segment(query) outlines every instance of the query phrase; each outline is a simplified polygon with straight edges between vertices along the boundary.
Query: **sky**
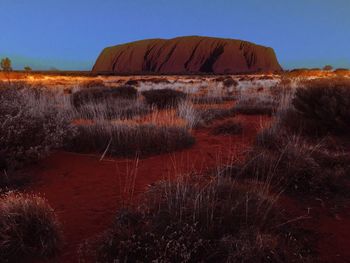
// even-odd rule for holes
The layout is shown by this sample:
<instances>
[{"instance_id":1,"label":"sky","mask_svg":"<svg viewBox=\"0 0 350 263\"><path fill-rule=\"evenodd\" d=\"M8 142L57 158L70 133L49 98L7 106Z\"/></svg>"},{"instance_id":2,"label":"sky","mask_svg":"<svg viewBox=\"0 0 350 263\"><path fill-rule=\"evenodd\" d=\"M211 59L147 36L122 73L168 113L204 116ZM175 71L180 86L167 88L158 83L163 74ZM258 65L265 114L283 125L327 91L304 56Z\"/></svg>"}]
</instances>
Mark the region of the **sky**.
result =
<instances>
[{"instance_id":1,"label":"sky","mask_svg":"<svg viewBox=\"0 0 350 263\"><path fill-rule=\"evenodd\" d=\"M335 68L344 67L350 68L350 0L191 0L41 0L0 0L0 14L2 23L0 33L0 57L7 56L11 58L15 69L22 69L26 64L35 69L90 70L103 48L127 42L150 38L171 38L179 36L194 35L241 39L274 48L280 63L285 69L322 67L326 64L332 64Z\"/></svg>"}]
</instances>

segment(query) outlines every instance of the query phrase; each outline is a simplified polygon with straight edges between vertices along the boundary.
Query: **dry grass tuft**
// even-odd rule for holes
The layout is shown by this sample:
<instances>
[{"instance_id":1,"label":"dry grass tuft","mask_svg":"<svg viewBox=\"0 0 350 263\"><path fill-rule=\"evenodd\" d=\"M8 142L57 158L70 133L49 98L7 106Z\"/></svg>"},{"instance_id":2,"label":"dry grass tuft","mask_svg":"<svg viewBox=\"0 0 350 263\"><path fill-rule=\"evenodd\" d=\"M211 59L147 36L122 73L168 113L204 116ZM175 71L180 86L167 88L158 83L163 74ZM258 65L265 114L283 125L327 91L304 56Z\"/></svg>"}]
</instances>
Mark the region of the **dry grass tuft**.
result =
<instances>
[{"instance_id":1,"label":"dry grass tuft","mask_svg":"<svg viewBox=\"0 0 350 263\"><path fill-rule=\"evenodd\" d=\"M227 120L217 125L212 129L212 133L216 135L221 135L219 134L226 135L233 135L242 134L243 130L243 128L242 123L234 121L235 120Z\"/></svg>"},{"instance_id":2,"label":"dry grass tuft","mask_svg":"<svg viewBox=\"0 0 350 263\"><path fill-rule=\"evenodd\" d=\"M0 197L0 248L1 262L22 262L34 259L46 259L51 258L57 254L61 244L61 239L60 226L52 209L44 199L33 195L29 195L10 192Z\"/></svg>"},{"instance_id":3,"label":"dry grass tuft","mask_svg":"<svg viewBox=\"0 0 350 263\"><path fill-rule=\"evenodd\" d=\"M152 106L155 106L160 109L175 107L183 100L185 99L187 95L183 92L170 89L159 89L157 90L151 90L143 91L142 94L144 96L147 103Z\"/></svg>"},{"instance_id":4,"label":"dry grass tuft","mask_svg":"<svg viewBox=\"0 0 350 263\"><path fill-rule=\"evenodd\" d=\"M161 182L151 187L146 194L144 203L138 209L124 209L119 211L113 227L104 240L97 253L99 260L104 262L127 261L135 262L139 261L154 262L255 262L306 262L306 258L299 248L295 241L291 241L285 238L294 236L283 226L283 217L275 205L275 197L267 195L260 187L252 185L239 185L231 179L218 176L211 178L197 180L192 178L184 178L169 182Z\"/></svg>"},{"instance_id":5,"label":"dry grass tuft","mask_svg":"<svg viewBox=\"0 0 350 263\"><path fill-rule=\"evenodd\" d=\"M134 155L145 156L155 154L170 152L189 147L193 144L195 140L190 134L185 127L167 126L161 126L150 124L115 123L115 124L104 122L98 122L91 125L82 125L78 126L78 134L69 142L68 149L77 152L87 152L104 153L105 151L114 156L136 156Z\"/></svg>"}]
</instances>

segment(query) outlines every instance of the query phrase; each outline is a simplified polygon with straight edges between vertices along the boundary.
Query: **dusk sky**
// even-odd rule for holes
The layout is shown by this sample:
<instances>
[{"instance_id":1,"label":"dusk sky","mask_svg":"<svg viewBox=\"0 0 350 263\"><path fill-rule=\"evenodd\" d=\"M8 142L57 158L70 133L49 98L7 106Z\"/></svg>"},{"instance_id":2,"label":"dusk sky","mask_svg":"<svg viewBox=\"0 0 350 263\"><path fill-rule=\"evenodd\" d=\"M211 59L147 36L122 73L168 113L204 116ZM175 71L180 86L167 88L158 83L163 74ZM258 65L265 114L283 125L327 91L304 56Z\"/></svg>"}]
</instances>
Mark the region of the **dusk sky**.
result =
<instances>
[{"instance_id":1,"label":"dusk sky","mask_svg":"<svg viewBox=\"0 0 350 263\"><path fill-rule=\"evenodd\" d=\"M197 35L241 39L268 46L273 47L282 66L287 69L299 67L323 67L326 63L337 67L350 67L350 0L247 0L243 1L229 0L102 0L0 0L1 19L2 23L0 37L0 57L8 56L12 59L15 69L22 69L24 65L29 65L34 69L89 70L104 47L147 38L168 38L187 35Z\"/></svg>"}]
</instances>

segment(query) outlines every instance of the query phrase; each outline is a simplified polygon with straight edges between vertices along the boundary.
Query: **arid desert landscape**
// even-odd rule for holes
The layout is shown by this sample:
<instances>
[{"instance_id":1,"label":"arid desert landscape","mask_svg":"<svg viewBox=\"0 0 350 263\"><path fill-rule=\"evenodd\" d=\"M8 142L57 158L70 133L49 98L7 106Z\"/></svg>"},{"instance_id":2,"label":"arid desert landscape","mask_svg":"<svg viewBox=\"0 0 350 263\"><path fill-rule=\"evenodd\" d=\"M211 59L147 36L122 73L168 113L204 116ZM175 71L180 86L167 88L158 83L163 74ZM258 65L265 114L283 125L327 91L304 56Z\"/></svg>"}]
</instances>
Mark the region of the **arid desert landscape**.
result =
<instances>
[{"instance_id":1,"label":"arid desert landscape","mask_svg":"<svg viewBox=\"0 0 350 263\"><path fill-rule=\"evenodd\" d=\"M0 209L0 253L6 262L348 262L350 233L349 194L350 150L349 130L350 124L350 71L296 70L277 74L223 75L198 75L88 76L11 72L9 79L3 75L0 89L1 105L0 163L2 170L0 184L2 191Z\"/></svg>"},{"instance_id":2,"label":"arid desert landscape","mask_svg":"<svg viewBox=\"0 0 350 263\"><path fill-rule=\"evenodd\" d=\"M151 0L54 0L0 0L2 27L0 37L0 263L350 263L350 30L350 0L321 1L229 0Z\"/></svg>"}]
</instances>

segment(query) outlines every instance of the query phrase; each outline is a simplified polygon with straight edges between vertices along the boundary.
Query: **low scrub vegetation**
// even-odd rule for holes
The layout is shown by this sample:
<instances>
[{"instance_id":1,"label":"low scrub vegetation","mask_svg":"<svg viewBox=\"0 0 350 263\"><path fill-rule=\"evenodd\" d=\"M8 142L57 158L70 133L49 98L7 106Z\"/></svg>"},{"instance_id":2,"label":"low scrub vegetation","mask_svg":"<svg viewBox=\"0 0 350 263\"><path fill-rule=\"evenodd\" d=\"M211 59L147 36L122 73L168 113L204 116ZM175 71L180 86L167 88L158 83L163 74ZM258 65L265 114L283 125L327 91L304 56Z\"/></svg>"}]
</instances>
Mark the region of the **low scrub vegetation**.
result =
<instances>
[{"instance_id":1,"label":"low scrub vegetation","mask_svg":"<svg viewBox=\"0 0 350 263\"><path fill-rule=\"evenodd\" d=\"M233 135L242 134L243 130L242 123L232 120L227 120L217 125L212 129L212 133L216 135Z\"/></svg>"},{"instance_id":2,"label":"low scrub vegetation","mask_svg":"<svg viewBox=\"0 0 350 263\"><path fill-rule=\"evenodd\" d=\"M0 196L0 248L1 262L28 262L31 260L41 260L51 258L56 255L61 245L61 237L60 226L54 212L44 199L33 195L28 195L11 192Z\"/></svg>"},{"instance_id":3,"label":"low scrub vegetation","mask_svg":"<svg viewBox=\"0 0 350 263\"><path fill-rule=\"evenodd\" d=\"M123 85L112 89L112 88L105 87L89 88L81 89L73 93L71 97L72 103L77 109L83 106L88 103L104 103L107 101L112 101L116 99L136 99L137 95L137 90L132 86L127 85Z\"/></svg>"},{"instance_id":4,"label":"low scrub vegetation","mask_svg":"<svg viewBox=\"0 0 350 263\"><path fill-rule=\"evenodd\" d=\"M292 102L295 109L298 114L308 126L313 128L318 134L334 133L341 134L348 133L350 129L350 81L329 81L320 80L307 83L306 87L296 89L295 97Z\"/></svg>"},{"instance_id":5,"label":"low scrub vegetation","mask_svg":"<svg viewBox=\"0 0 350 263\"><path fill-rule=\"evenodd\" d=\"M278 105L277 101L270 96L265 96L261 94L256 94L258 95L246 95L241 97L238 101L234 108L235 112L239 114L252 115L272 115L276 110L278 106Z\"/></svg>"},{"instance_id":6,"label":"low scrub vegetation","mask_svg":"<svg viewBox=\"0 0 350 263\"><path fill-rule=\"evenodd\" d=\"M137 116L145 115L151 112L150 107L140 100L132 100L128 99L118 98L119 99L107 100L101 101L97 103L91 102L85 103L84 105L80 106L75 115L79 119L107 120L117 119L122 120L131 119Z\"/></svg>"},{"instance_id":7,"label":"low scrub vegetation","mask_svg":"<svg viewBox=\"0 0 350 263\"><path fill-rule=\"evenodd\" d=\"M257 186L249 185L240 185L231 179L218 176L213 178L189 179L180 179L170 182L161 182L151 187L146 194L142 205L135 209L124 209L119 211L113 226L98 249L97 256L100 261L107 262L215 262L306 262L307 258L295 238L290 226L286 227L284 217L276 206L274 196L268 195Z\"/></svg>"},{"instance_id":8,"label":"low scrub vegetation","mask_svg":"<svg viewBox=\"0 0 350 263\"><path fill-rule=\"evenodd\" d=\"M189 128L197 128L205 126L211 123L215 120L222 119L229 117L233 117L235 114L233 108L209 108L199 109L195 108L193 104L189 101L185 101L179 104L177 111L179 116L180 117L187 121Z\"/></svg>"},{"instance_id":9,"label":"low scrub vegetation","mask_svg":"<svg viewBox=\"0 0 350 263\"><path fill-rule=\"evenodd\" d=\"M300 197L310 197L314 196L331 198L344 195L344 181L350 172L350 158L349 150L341 146L331 147L326 143L327 137L319 137L323 128L330 132L337 128L338 134L344 126L338 114L342 115L344 113L326 113L320 101L334 101L327 106L339 107L332 103L337 102L337 88L331 87L325 88L322 84L321 88L316 86L297 89L295 95L290 94L281 99L278 110L275 116L275 121L272 126L265 129L257 136L255 144L244 163L227 169L232 176L242 178L251 178L261 181L269 181L275 188ZM348 100L342 98L339 103ZM329 134L335 139L335 134Z\"/></svg>"},{"instance_id":10,"label":"low scrub vegetation","mask_svg":"<svg viewBox=\"0 0 350 263\"><path fill-rule=\"evenodd\" d=\"M107 153L114 156L133 156L138 155L143 156L153 154L164 153L173 151L191 146L194 142L194 138L190 134L185 127L167 126L160 126L152 124L112 123L102 122L98 122L91 125L82 125L78 126L78 134L70 142L68 146L68 150L79 152L86 152Z\"/></svg>"},{"instance_id":11,"label":"low scrub vegetation","mask_svg":"<svg viewBox=\"0 0 350 263\"><path fill-rule=\"evenodd\" d=\"M209 95L205 96L195 96L191 97L191 101L195 104L221 104L227 101L231 101L235 100L235 97L233 96L214 96Z\"/></svg>"},{"instance_id":12,"label":"low scrub vegetation","mask_svg":"<svg viewBox=\"0 0 350 263\"><path fill-rule=\"evenodd\" d=\"M35 161L47 155L49 151L63 145L66 137L73 135L75 131L71 123L71 117L64 107L64 101L52 94L37 90L9 88L0 89L0 168L2 170L14 170L20 168L24 165Z\"/></svg>"},{"instance_id":13,"label":"low scrub vegetation","mask_svg":"<svg viewBox=\"0 0 350 263\"><path fill-rule=\"evenodd\" d=\"M158 89L156 90L151 90L143 91L142 94L144 96L147 103L152 106L155 106L160 109L175 107L183 100L185 99L187 95L183 92L170 89Z\"/></svg>"}]
</instances>

